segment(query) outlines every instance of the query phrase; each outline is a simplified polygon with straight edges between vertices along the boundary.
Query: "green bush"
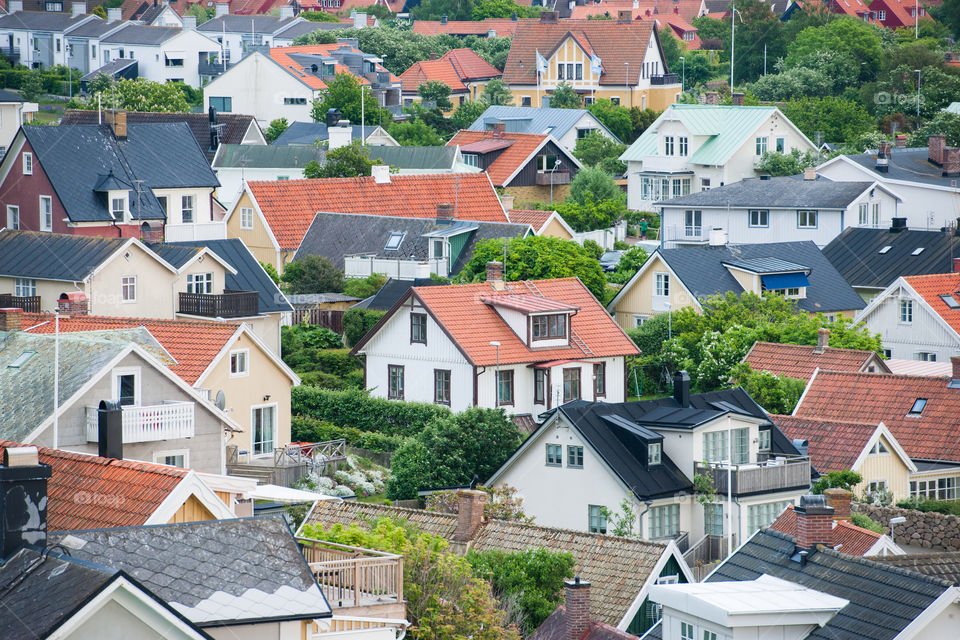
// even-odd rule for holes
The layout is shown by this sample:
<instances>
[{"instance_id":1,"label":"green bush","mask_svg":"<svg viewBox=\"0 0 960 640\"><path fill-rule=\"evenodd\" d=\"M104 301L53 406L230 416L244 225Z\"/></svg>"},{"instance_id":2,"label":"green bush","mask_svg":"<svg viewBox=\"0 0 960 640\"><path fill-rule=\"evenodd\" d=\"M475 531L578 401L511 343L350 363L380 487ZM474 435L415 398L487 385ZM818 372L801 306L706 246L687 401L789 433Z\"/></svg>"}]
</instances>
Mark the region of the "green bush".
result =
<instances>
[{"instance_id":1,"label":"green bush","mask_svg":"<svg viewBox=\"0 0 960 640\"><path fill-rule=\"evenodd\" d=\"M371 397L363 391L333 391L305 386L293 387L291 395L292 413L330 422L336 425L355 428L364 431L403 436L413 435L421 431L428 422L439 417L447 417L452 414L448 408L433 404L395 401Z\"/></svg>"},{"instance_id":2,"label":"green bush","mask_svg":"<svg viewBox=\"0 0 960 640\"><path fill-rule=\"evenodd\" d=\"M851 519L853 524L862 528L878 533L883 534L884 532L882 525L864 514L858 513L851 513Z\"/></svg>"},{"instance_id":3,"label":"green bush","mask_svg":"<svg viewBox=\"0 0 960 640\"><path fill-rule=\"evenodd\" d=\"M322 349L316 351L315 358L319 366L319 370L328 373L336 375L341 377L361 367L361 365L357 359L349 355L349 349Z\"/></svg>"},{"instance_id":4,"label":"green bush","mask_svg":"<svg viewBox=\"0 0 960 640\"><path fill-rule=\"evenodd\" d=\"M925 512L934 512L946 515L953 515L960 516L960 502L956 501L946 501L913 497L899 501L895 505L900 508L909 509Z\"/></svg>"},{"instance_id":5,"label":"green bush","mask_svg":"<svg viewBox=\"0 0 960 640\"><path fill-rule=\"evenodd\" d=\"M344 390L354 388L350 386L344 378L333 374L322 371L308 371L299 374L303 385L307 385L326 389L337 390Z\"/></svg>"},{"instance_id":6,"label":"green bush","mask_svg":"<svg viewBox=\"0 0 960 640\"><path fill-rule=\"evenodd\" d=\"M812 486L812 493L817 494L822 494L826 489L833 488L840 488L849 490L854 486L862 482L862 476L854 471L848 470L842 471L833 471L822 475L818 481Z\"/></svg>"},{"instance_id":7,"label":"green bush","mask_svg":"<svg viewBox=\"0 0 960 640\"><path fill-rule=\"evenodd\" d=\"M349 344L356 345L363 337L380 319L384 315L384 311L379 311L364 309L349 309L343 316L343 323L344 335Z\"/></svg>"},{"instance_id":8,"label":"green bush","mask_svg":"<svg viewBox=\"0 0 960 640\"><path fill-rule=\"evenodd\" d=\"M296 415L292 417L291 426L292 440L306 442L321 442L343 438L352 446L376 452L393 452L403 443L404 437L393 435L384 435L379 433L364 431L351 427L335 425L329 422L303 416Z\"/></svg>"}]
</instances>

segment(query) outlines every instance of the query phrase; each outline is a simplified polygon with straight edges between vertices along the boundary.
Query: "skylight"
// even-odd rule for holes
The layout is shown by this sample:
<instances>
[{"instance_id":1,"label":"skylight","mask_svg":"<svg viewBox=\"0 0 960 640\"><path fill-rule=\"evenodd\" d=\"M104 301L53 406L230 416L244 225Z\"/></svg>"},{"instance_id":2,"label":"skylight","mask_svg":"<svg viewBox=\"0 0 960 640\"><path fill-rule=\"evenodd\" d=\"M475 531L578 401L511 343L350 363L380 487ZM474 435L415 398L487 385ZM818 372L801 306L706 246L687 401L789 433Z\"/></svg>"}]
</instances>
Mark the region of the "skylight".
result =
<instances>
[{"instance_id":1,"label":"skylight","mask_svg":"<svg viewBox=\"0 0 960 640\"><path fill-rule=\"evenodd\" d=\"M928 399L919 398L915 400L915 401L908 415L920 415L924 409Z\"/></svg>"},{"instance_id":2,"label":"skylight","mask_svg":"<svg viewBox=\"0 0 960 640\"><path fill-rule=\"evenodd\" d=\"M385 250L398 250L405 234L394 232L396 233L391 233L385 247Z\"/></svg>"},{"instance_id":3,"label":"skylight","mask_svg":"<svg viewBox=\"0 0 960 640\"><path fill-rule=\"evenodd\" d=\"M880 254L886 254L887 252L891 250L892 246L890 245L886 245L877 252Z\"/></svg>"},{"instance_id":4,"label":"skylight","mask_svg":"<svg viewBox=\"0 0 960 640\"><path fill-rule=\"evenodd\" d=\"M25 351L15 360L8 365L9 368L20 368L35 355L36 351Z\"/></svg>"},{"instance_id":5,"label":"skylight","mask_svg":"<svg viewBox=\"0 0 960 640\"><path fill-rule=\"evenodd\" d=\"M948 294L943 294L939 296L950 309L956 309L960 308L960 303L952 295Z\"/></svg>"},{"instance_id":6,"label":"skylight","mask_svg":"<svg viewBox=\"0 0 960 640\"><path fill-rule=\"evenodd\" d=\"M913 256L917 256L921 254L924 250L924 247L918 247L910 254Z\"/></svg>"}]
</instances>

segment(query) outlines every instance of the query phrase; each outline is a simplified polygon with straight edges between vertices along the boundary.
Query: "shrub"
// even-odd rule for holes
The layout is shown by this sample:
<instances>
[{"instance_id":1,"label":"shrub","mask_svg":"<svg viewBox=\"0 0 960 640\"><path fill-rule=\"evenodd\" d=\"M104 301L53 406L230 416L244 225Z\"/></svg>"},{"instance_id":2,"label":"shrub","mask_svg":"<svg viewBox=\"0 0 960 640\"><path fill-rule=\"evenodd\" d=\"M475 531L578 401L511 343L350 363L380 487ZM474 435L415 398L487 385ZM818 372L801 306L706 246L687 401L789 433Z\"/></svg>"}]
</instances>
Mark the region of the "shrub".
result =
<instances>
[{"instance_id":1,"label":"shrub","mask_svg":"<svg viewBox=\"0 0 960 640\"><path fill-rule=\"evenodd\" d=\"M364 309L349 309L344 315L342 320L345 338L350 345L356 345L363 337L380 319L384 315L384 311L379 311Z\"/></svg>"},{"instance_id":2,"label":"shrub","mask_svg":"<svg viewBox=\"0 0 960 640\"><path fill-rule=\"evenodd\" d=\"M851 487L862 482L862 476L859 474L850 470L843 471L833 471L823 475L812 487L813 494L822 494L827 488L840 488L850 490Z\"/></svg>"},{"instance_id":3,"label":"shrub","mask_svg":"<svg viewBox=\"0 0 960 640\"><path fill-rule=\"evenodd\" d=\"M343 390L356 387L351 387L342 377L322 371L308 371L299 374L302 382L302 384L321 388L335 390Z\"/></svg>"},{"instance_id":4,"label":"shrub","mask_svg":"<svg viewBox=\"0 0 960 640\"><path fill-rule=\"evenodd\" d=\"M884 530L881 524L875 521L866 515L859 513L852 513L851 516L852 523L857 526L864 528L877 533L883 534Z\"/></svg>"},{"instance_id":5,"label":"shrub","mask_svg":"<svg viewBox=\"0 0 960 640\"><path fill-rule=\"evenodd\" d=\"M417 434L432 420L439 417L447 417L452 414L448 408L433 404L395 401L371 397L363 391L332 391L305 386L293 387L291 394L292 413L332 423L336 425L394 436L405 436Z\"/></svg>"},{"instance_id":6,"label":"shrub","mask_svg":"<svg viewBox=\"0 0 960 640\"><path fill-rule=\"evenodd\" d=\"M316 359L320 370L329 373L339 376L343 376L359 368L360 365L357 359L349 355L349 349L321 349L316 352Z\"/></svg>"},{"instance_id":7,"label":"shrub","mask_svg":"<svg viewBox=\"0 0 960 640\"><path fill-rule=\"evenodd\" d=\"M956 501L946 501L913 497L896 502L897 507L925 512L934 512L946 515L953 515L960 516L960 502Z\"/></svg>"},{"instance_id":8,"label":"shrub","mask_svg":"<svg viewBox=\"0 0 960 640\"><path fill-rule=\"evenodd\" d=\"M343 438L352 446L377 452L393 452L403 443L403 437L364 431L352 427L340 426L327 422L303 416L295 415L292 419L292 437L293 441L310 442L321 442Z\"/></svg>"}]
</instances>

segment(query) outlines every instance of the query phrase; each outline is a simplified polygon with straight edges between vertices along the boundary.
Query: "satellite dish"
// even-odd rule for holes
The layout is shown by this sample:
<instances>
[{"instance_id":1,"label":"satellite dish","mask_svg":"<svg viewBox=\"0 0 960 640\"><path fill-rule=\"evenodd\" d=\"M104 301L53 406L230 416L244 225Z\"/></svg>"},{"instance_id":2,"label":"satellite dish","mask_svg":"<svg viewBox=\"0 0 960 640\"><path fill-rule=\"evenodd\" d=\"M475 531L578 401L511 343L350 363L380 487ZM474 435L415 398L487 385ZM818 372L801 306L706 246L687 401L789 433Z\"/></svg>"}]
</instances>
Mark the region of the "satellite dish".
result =
<instances>
[{"instance_id":1,"label":"satellite dish","mask_svg":"<svg viewBox=\"0 0 960 640\"><path fill-rule=\"evenodd\" d=\"M223 390L219 390L216 395L214 404L218 409L223 410L225 409L225 395Z\"/></svg>"}]
</instances>

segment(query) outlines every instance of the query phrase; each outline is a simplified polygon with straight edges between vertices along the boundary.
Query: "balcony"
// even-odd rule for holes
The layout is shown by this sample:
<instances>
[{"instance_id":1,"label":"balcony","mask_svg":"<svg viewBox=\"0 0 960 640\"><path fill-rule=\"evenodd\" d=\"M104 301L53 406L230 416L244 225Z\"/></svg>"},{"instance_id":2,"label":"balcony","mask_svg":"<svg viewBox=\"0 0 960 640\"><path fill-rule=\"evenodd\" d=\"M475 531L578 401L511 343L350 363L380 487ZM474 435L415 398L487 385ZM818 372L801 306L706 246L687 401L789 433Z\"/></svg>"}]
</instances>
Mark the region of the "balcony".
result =
<instances>
[{"instance_id":1,"label":"balcony","mask_svg":"<svg viewBox=\"0 0 960 640\"><path fill-rule=\"evenodd\" d=\"M297 538L305 558L333 611L362 607L372 609L385 604L398 612L404 610L403 589L403 556L307 538Z\"/></svg>"},{"instance_id":2,"label":"balcony","mask_svg":"<svg viewBox=\"0 0 960 640\"><path fill-rule=\"evenodd\" d=\"M778 457L764 462L747 464L729 465L722 463L709 463L701 462L695 463L695 474L701 474L711 478L718 494L722 496L728 493L728 465L733 496L740 496L804 488L810 485L810 461L808 457Z\"/></svg>"},{"instance_id":3,"label":"balcony","mask_svg":"<svg viewBox=\"0 0 960 640\"><path fill-rule=\"evenodd\" d=\"M676 85L680 82L678 74L672 73L654 75L650 77L650 82L651 86L659 86Z\"/></svg>"},{"instance_id":4,"label":"balcony","mask_svg":"<svg viewBox=\"0 0 960 640\"><path fill-rule=\"evenodd\" d=\"M195 407L194 402L169 402L161 404L142 406L122 406L122 443L133 443L190 438L194 437L195 427L194 411ZM86 406L86 429L88 442L99 442L98 426L98 411L96 406Z\"/></svg>"},{"instance_id":5,"label":"balcony","mask_svg":"<svg viewBox=\"0 0 960 640\"><path fill-rule=\"evenodd\" d=\"M247 317L259 315L259 293L255 291L241 291L225 289L223 294L179 293L179 314L216 318L228 318Z\"/></svg>"},{"instance_id":6,"label":"balcony","mask_svg":"<svg viewBox=\"0 0 960 640\"><path fill-rule=\"evenodd\" d=\"M566 171L541 171L537 173L536 180L536 184L539 186L562 185L569 184L571 179L570 173Z\"/></svg>"},{"instance_id":7,"label":"balcony","mask_svg":"<svg viewBox=\"0 0 960 640\"><path fill-rule=\"evenodd\" d=\"M348 639L362 633L367 640L403 640L410 623L404 619L377 618L350 616L339 616L335 615L330 618L311 621L310 640L334 640L340 638Z\"/></svg>"},{"instance_id":8,"label":"balcony","mask_svg":"<svg viewBox=\"0 0 960 640\"><path fill-rule=\"evenodd\" d=\"M10 294L0 294L0 308L19 308L28 313L41 313L41 300L40 296L29 296L23 297Z\"/></svg>"},{"instance_id":9,"label":"balcony","mask_svg":"<svg viewBox=\"0 0 960 640\"><path fill-rule=\"evenodd\" d=\"M165 240L169 242L224 239L227 237L226 232L226 226L225 222L219 221L214 222L201 222L182 224L172 224L168 223L164 225L163 234Z\"/></svg>"},{"instance_id":10,"label":"balcony","mask_svg":"<svg viewBox=\"0 0 960 640\"><path fill-rule=\"evenodd\" d=\"M425 260L402 258L386 258L368 254L359 254L344 256L344 268L345 276L349 278L359 278L366 277L374 273L384 274L388 277L400 280L411 280L421 278L429 278L431 273L435 273L443 278L449 276L449 260L445 258L434 258Z\"/></svg>"},{"instance_id":11,"label":"balcony","mask_svg":"<svg viewBox=\"0 0 960 640\"><path fill-rule=\"evenodd\" d=\"M663 229L665 241L686 244L703 244L708 242L709 236L710 228L702 225L666 225Z\"/></svg>"}]
</instances>

